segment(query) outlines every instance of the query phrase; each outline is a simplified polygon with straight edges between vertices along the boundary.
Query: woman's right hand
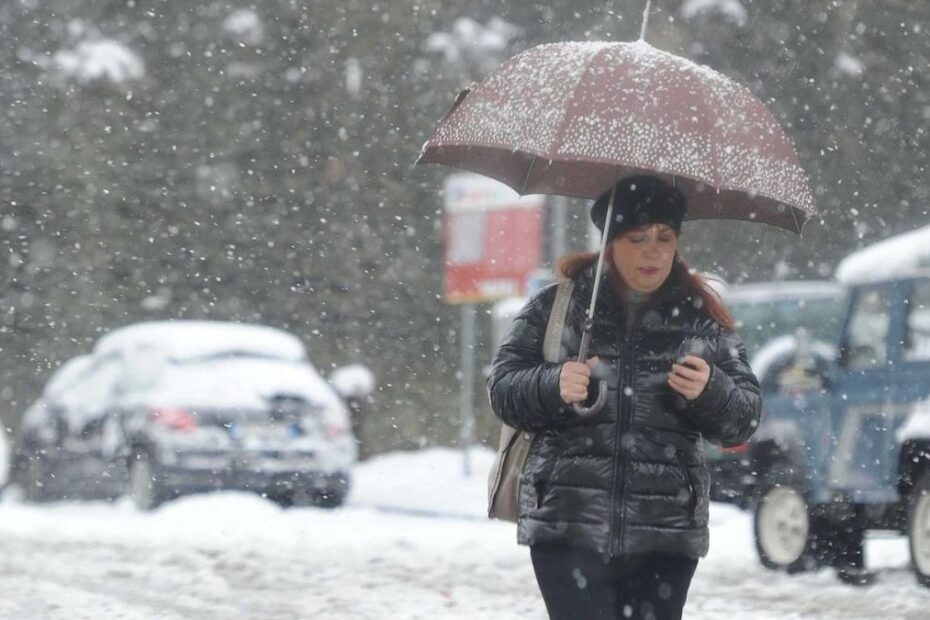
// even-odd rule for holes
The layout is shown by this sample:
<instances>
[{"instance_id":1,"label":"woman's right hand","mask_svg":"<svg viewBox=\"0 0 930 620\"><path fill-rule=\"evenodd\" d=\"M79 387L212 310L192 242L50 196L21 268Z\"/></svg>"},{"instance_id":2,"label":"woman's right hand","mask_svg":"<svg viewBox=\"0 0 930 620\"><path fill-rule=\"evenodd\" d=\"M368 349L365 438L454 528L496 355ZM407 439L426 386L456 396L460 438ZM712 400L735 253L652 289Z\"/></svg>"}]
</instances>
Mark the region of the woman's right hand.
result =
<instances>
[{"instance_id":1,"label":"woman's right hand","mask_svg":"<svg viewBox=\"0 0 930 620\"><path fill-rule=\"evenodd\" d=\"M569 361L563 363L560 373L559 381L560 395L563 401L567 404L585 401L588 397L588 389L592 370L599 361L597 357L589 359L584 363Z\"/></svg>"}]
</instances>

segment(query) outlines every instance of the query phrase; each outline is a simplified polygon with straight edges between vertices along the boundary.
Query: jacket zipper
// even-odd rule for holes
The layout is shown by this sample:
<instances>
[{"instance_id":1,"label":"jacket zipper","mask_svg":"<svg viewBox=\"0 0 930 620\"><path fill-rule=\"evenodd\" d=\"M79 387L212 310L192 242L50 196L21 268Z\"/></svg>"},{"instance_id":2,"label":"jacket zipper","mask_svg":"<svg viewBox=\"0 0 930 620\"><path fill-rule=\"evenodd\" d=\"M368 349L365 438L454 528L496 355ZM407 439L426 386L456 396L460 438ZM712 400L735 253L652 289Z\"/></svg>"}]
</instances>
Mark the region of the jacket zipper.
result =
<instances>
[{"instance_id":1,"label":"jacket zipper","mask_svg":"<svg viewBox=\"0 0 930 620\"><path fill-rule=\"evenodd\" d=\"M621 456L622 442L630 423L628 419L632 403L633 394L626 395L627 389L632 390L632 360L631 349L632 337L629 333L621 339L622 353L621 383L618 397L620 401L618 431L615 437L614 474L614 482L613 489L616 490L619 478L619 494L615 493L611 503L611 516L609 534L608 555L613 556L621 552L625 546L624 542L625 534L624 510L625 496L625 484L628 473L628 458L630 450L626 449ZM615 534L617 526L619 520L619 550L615 542L618 538ZM622 469L619 467L622 455ZM619 495L619 505L616 500Z\"/></svg>"}]
</instances>

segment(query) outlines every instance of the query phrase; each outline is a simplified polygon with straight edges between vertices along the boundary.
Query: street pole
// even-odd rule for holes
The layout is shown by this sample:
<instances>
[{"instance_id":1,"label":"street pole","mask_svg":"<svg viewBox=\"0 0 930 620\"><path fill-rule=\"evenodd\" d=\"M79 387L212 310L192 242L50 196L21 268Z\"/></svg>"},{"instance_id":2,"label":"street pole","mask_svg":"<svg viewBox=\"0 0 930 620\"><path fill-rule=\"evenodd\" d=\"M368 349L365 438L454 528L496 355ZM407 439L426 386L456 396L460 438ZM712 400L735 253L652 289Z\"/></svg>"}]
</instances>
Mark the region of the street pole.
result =
<instances>
[{"instance_id":1,"label":"street pole","mask_svg":"<svg viewBox=\"0 0 930 620\"><path fill-rule=\"evenodd\" d=\"M475 303L461 304L461 317L462 325L460 345L461 411L460 442L463 453L463 474L470 477L471 469L469 450L473 443L475 419L474 408L475 360L475 346L476 312Z\"/></svg>"},{"instance_id":2,"label":"street pole","mask_svg":"<svg viewBox=\"0 0 930 620\"><path fill-rule=\"evenodd\" d=\"M551 221L551 264L555 265L559 258L566 253L567 245L567 230L568 222L567 213L568 211L567 207L568 199L563 196L554 196L552 204Z\"/></svg>"}]
</instances>

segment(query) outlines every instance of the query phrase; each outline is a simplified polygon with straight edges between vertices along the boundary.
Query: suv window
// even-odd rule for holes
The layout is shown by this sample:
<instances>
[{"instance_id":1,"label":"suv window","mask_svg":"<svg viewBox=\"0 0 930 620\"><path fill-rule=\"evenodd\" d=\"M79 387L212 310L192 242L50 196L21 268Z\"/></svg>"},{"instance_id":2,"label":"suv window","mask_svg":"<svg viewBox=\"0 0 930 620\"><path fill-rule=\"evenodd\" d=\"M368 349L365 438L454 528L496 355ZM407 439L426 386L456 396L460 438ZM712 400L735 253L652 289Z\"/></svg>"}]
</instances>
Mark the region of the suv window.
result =
<instances>
[{"instance_id":1,"label":"suv window","mask_svg":"<svg viewBox=\"0 0 930 620\"><path fill-rule=\"evenodd\" d=\"M890 323L889 288L885 286L862 287L856 295L851 311L842 353L843 367L848 370L865 370L883 367L888 360L887 339Z\"/></svg>"},{"instance_id":2,"label":"suv window","mask_svg":"<svg viewBox=\"0 0 930 620\"><path fill-rule=\"evenodd\" d=\"M756 302L747 302L735 301L726 303L736 322L736 328L743 340L748 352L754 353L762 348L766 343L779 336L796 333L799 328L805 328L813 339L834 343L839 336L844 297L838 296L831 298L793 298Z\"/></svg>"},{"instance_id":3,"label":"suv window","mask_svg":"<svg viewBox=\"0 0 930 620\"><path fill-rule=\"evenodd\" d=\"M904 359L908 361L925 361L930 360L930 281L916 281L912 289L908 301L905 339L904 344Z\"/></svg>"}]
</instances>

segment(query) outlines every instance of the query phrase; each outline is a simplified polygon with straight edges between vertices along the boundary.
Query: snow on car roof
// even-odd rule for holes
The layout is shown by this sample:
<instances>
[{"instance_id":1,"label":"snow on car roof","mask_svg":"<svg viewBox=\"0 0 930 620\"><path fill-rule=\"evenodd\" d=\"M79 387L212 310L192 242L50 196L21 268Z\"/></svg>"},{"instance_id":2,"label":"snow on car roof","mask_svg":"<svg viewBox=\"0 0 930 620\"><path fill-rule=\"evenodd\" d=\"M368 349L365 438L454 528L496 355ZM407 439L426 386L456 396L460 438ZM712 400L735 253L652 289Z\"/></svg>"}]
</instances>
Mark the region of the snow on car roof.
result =
<instances>
[{"instance_id":1,"label":"snow on car roof","mask_svg":"<svg viewBox=\"0 0 930 620\"><path fill-rule=\"evenodd\" d=\"M293 361L303 361L307 359L306 349L298 338L281 330L265 326L216 321L156 321L136 324L117 329L101 338L94 348L95 355L105 355L113 352L144 349L157 351L169 358L179 360L198 358L231 353L247 354Z\"/></svg>"},{"instance_id":2,"label":"snow on car roof","mask_svg":"<svg viewBox=\"0 0 930 620\"><path fill-rule=\"evenodd\" d=\"M270 399L276 396L288 396L297 397L335 411L341 409L340 400L329 383L321 377L311 364L304 361L290 361L265 357L259 358L217 358L180 364L166 364L160 373L144 374L139 372L135 377L143 383L127 397L133 402L205 409L247 409L260 410L266 408Z\"/></svg>"},{"instance_id":3,"label":"snow on car roof","mask_svg":"<svg viewBox=\"0 0 930 620\"><path fill-rule=\"evenodd\" d=\"M913 231L890 237L849 255L839 263L836 272L837 280L849 284L891 279L909 276L921 271L925 273L930 264L930 226L925 226Z\"/></svg>"},{"instance_id":4,"label":"snow on car roof","mask_svg":"<svg viewBox=\"0 0 930 620\"><path fill-rule=\"evenodd\" d=\"M843 285L833 281L823 280L812 280L806 281L801 280L797 281L777 281L750 283L731 287L724 293L724 298L727 303L763 303L780 300L802 298L808 299L823 298L833 298L843 293L844 289Z\"/></svg>"}]
</instances>

